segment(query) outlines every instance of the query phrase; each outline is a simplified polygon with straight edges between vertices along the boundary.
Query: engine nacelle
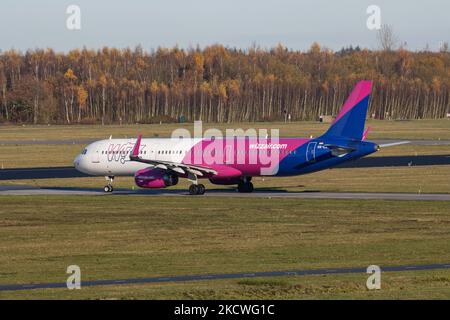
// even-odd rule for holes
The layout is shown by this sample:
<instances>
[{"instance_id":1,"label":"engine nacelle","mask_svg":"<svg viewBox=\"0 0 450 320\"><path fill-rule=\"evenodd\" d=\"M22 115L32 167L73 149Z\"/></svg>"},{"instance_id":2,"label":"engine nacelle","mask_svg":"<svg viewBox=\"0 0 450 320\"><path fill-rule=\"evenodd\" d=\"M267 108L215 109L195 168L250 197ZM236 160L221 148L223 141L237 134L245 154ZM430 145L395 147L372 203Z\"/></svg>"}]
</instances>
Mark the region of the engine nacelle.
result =
<instances>
[{"instance_id":1,"label":"engine nacelle","mask_svg":"<svg viewBox=\"0 0 450 320\"><path fill-rule=\"evenodd\" d=\"M142 188L164 188L170 186L176 185L178 182L178 175L168 173L163 170L155 169L143 169L135 172L135 181L136 185Z\"/></svg>"}]
</instances>

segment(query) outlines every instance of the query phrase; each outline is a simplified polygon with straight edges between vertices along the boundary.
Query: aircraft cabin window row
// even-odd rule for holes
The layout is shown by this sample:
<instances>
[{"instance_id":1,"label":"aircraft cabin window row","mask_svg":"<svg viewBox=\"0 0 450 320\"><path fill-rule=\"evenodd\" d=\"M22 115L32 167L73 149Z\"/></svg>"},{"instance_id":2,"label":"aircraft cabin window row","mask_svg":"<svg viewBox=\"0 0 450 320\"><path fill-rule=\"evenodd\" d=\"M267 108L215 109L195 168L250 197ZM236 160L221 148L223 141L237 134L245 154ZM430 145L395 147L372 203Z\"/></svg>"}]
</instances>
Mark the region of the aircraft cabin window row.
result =
<instances>
[{"instance_id":1,"label":"aircraft cabin window row","mask_svg":"<svg viewBox=\"0 0 450 320\"><path fill-rule=\"evenodd\" d=\"M168 150L163 151L159 150L158 153L159 154L181 154L182 152L181 150L177 151L172 151L170 150L166 151Z\"/></svg>"},{"instance_id":2,"label":"aircraft cabin window row","mask_svg":"<svg viewBox=\"0 0 450 320\"><path fill-rule=\"evenodd\" d=\"M274 149L272 150L238 150L235 152L233 153L240 154L245 154L268 153L272 152L274 153L278 152L280 154L296 154L296 151L294 150L278 150ZM213 154L215 153L219 153L217 154L223 153L222 150L212 150L208 152L210 153ZM197 150L192 153L196 154L201 154L202 152L201 150Z\"/></svg>"},{"instance_id":3,"label":"aircraft cabin window row","mask_svg":"<svg viewBox=\"0 0 450 320\"><path fill-rule=\"evenodd\" d=\"M237 150L236 154L249 154L262 153L277 152L277 151L281 154L296 154L296 150L241 150ZM160 150L159 149L158 154L181 154L184 152L180 150L177 151L167 150ZM128 151L102 151L102 154L131 154L132 152L133 151L126 152ZM142 151L142 150L138 153L142 155L147 155L147 151ZM193 153L197 154L201 154L202 152L201 150L197 150ZM87 149L85 149L82 153L82 154L86 154L87 153ZM217 150L217 154L218 153L222 153L222 150ZM212 149L211 153L215 153L216 151Z\"/></svg>"},{"instance_id":4,"label":"aircraft cabin window row","mask_svg":"<svg viewBox=\"0 0 450 320\"><path fill-rule=\"evenodd\" d=\"M102 151L102 154L130 154L131 156L132 152L133 151L126 152L128 151ZM138 153L141 154L147 154L147 151L142 151L142 150Z\"/></svg>"}]
</instances>

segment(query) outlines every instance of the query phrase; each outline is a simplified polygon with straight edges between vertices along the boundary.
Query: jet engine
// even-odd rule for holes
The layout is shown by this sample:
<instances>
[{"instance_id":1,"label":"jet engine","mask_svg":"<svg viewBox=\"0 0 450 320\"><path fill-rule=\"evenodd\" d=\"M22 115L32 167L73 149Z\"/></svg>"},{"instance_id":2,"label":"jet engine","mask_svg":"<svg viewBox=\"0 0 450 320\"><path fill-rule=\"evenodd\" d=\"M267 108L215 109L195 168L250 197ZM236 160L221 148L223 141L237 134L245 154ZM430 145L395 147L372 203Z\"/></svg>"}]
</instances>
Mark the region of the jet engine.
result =
<instances>
[{"instance_id":1,"label":"jet engine","mask_svg":"<svg viewBox=\"0 0 450 320\"><path fill-rule=\"evenodd\" d=\"M135 172L135 181L136 185L142 188L164 188L170 186L176 185L178 182L178 175L158 169L143 169Z\"/></svg>"}]
</instances>

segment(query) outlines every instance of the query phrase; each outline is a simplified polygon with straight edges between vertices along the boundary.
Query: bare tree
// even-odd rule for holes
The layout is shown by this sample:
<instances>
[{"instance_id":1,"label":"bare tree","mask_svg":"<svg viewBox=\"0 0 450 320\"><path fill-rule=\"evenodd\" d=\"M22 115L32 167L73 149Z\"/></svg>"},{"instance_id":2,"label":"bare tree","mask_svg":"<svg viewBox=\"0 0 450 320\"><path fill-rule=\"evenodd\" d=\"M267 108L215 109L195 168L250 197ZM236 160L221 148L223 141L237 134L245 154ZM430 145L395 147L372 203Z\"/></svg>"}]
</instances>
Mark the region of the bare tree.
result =
<instances>
[{"instance_id":1,"label":"bare tree","mask_svg":"<svg viewBox=\"0 0 450 320\"><path fill-rule=\"evenodd\" d=\"M377 37L379 44L380 48L385 51L390 51L394 50L396 45L398 41L398 39L394 33L393 28L391 25L383 24L378 32Z\"/></svg>"},{"instance_id":2,"label":"bare tree","mask_svg":"<svg viewBox=\"0 0 450 320\"><path fill-rule=\"evenodd\" d=\"M353 86L358 79L369 78L373 80L374 88L369 112L382 119L387 113L392 117L406 119L446 117L450 106L450 77L448 45L442 43L441 52L427 51L408 51L405 44L395 43L391 28L385 27L389 34L384 49L393 51L373 51L357 48L344 48L336 53L322 49L319 44L313 45L309 51L293 51L280 46L269 50L254 48L246 51L215 45L202 49L189 50L161 48L156 52L144 52L140 50L105 48L97 51L86 49L57 54L50 50L22 53L14 51L0 52L0 122L55 123L122 123L153 122L201 119L206 122L258 121L262 120L283 121L287 109L293 120L310 120L324 114L329 115L336 114Z\"/></svg>"}]
</instances>

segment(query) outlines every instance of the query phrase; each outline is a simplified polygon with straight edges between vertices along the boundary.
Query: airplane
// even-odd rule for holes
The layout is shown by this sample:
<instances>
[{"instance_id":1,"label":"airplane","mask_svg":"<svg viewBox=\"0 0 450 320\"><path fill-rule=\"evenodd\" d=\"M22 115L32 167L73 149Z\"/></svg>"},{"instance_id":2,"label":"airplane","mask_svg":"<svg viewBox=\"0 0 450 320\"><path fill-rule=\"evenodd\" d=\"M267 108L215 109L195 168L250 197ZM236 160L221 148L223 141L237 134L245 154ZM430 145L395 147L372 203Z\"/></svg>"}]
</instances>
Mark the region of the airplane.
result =
<instances>
[{"instance_id":1,"label":"airplane","mask_svg":"<svg viewBox=\"0 0 450 320\"><path fill-rule=\"evenodd\" d=\"M323 135L315 138L274 138L270 137L260 138L245 137L207 138L161 138L143 139L141 134L137 139L107 139L91 143L75 158L74 165L77 170L90 175L105 176L108 182L104 188L104 192L113 192L113 181L115 176L134 176L136 185L142 188L164 188L176 185L181 177L190 180L189 195L201 195L205 193L205 186L198 181L207 178L212 184L223 185L237 185L237 191L248 193L254 190L252 177L261 176L295 176L327 169L347 161L358 159L378 151L382 147L408 143L408 141L379 145L365 140L370 129L364 130L372 83L369 79L357 83L329 128Z\"/></svg>"}]
</instances>

